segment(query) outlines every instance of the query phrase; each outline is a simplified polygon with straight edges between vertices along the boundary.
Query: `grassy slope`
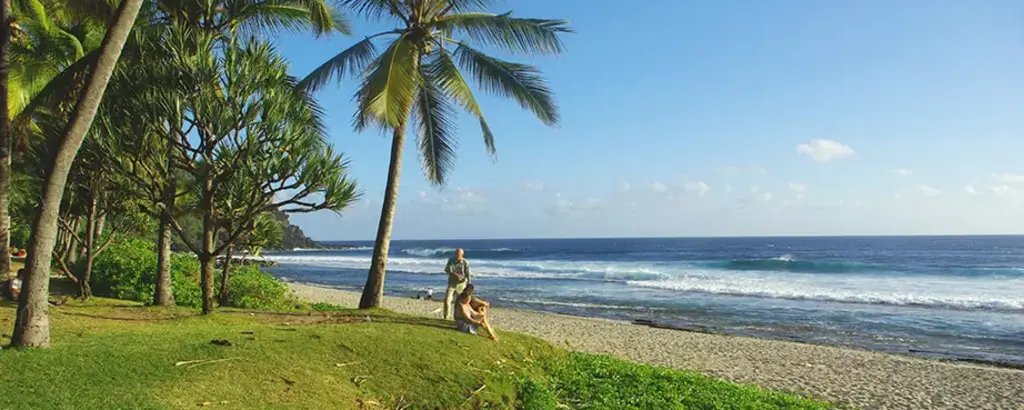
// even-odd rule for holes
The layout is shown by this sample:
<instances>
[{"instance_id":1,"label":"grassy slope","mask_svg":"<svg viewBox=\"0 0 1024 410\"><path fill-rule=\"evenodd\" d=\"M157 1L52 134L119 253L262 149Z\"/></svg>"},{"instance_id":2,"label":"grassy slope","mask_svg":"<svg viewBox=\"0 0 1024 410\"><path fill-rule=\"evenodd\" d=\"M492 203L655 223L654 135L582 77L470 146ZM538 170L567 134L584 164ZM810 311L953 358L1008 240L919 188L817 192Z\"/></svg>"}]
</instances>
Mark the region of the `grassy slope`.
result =
<instances>
[{"instance_id":1,"label":"grassy slope","mask_svg":"<svg viewBox=\"0 0 1024 410\"><path fill-rule=\"evenodd\" d=\"M712 380L692 374L631 364L602 356L570 354L529 336L505 333L499 345L484 338L454 332L442 321L378 312L352 312L290 314L226 311L204 319L187 310L149 308L122 301L96 299L83 305L76 302L52 310L53 349L0 352L0 409L115 408L286 408L321 409L394 408L508 408L516 404L518 380L541 380L538 398L526 398L527 402L544 403L535 408L553 408L555 401L588 408L647 408L656 402L672 408L801 408L822 408L816 404L789 396ZM8 333L15 314L11 302L0 305L0 329ZM182 360L239 358L191 368L173 365ZM228 339L234 346L211 345L213 339ZM352 379L365 376L370 378L358 385Z\"/></svg>"}]
</instances>

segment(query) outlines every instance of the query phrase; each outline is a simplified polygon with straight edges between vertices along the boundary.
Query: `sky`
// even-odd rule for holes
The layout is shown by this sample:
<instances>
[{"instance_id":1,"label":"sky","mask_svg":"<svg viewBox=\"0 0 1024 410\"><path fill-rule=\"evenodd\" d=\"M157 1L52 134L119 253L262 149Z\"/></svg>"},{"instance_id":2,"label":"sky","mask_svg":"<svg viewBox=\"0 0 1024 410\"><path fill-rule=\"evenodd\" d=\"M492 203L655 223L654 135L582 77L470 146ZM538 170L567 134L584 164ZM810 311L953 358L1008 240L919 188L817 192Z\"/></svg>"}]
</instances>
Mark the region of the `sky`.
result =
<instances>
[{"instance_id":1,"label":"sky","mask_svg":"<svg viewBox=\"0 0 1024 410\"><path fill-rule=\"evenodd\" d=\"M788 235L1024 234L1024 73L1024 1L834 1L794 0L775 2L654 0L633 2L565 0L505 0L491 10L527 17L568 19L577 33L565 35L566 52L560 56L530 57L497 55L541 67L555 92L562 119L557 127L547 127L514 102L476 92L497 141L497 159L487 156L478 126L467 116L460 116L458 158L447 187L429 186L421 170L412 135L407 140L393 239L757 236ZM317 240L373 240L376 231L388 165L390 139L375 131L358 134L352 130L354 80L347 79L317 95L327 112L332 144L350 160L351 174L363 189L363 198L344 211L294 215L292 221ZM286 34L274 40L299 78L367 34L389 28L386 23L367 24L354 16L356 35L316 39L306 34Z\"/></svg>"}]
</instances>

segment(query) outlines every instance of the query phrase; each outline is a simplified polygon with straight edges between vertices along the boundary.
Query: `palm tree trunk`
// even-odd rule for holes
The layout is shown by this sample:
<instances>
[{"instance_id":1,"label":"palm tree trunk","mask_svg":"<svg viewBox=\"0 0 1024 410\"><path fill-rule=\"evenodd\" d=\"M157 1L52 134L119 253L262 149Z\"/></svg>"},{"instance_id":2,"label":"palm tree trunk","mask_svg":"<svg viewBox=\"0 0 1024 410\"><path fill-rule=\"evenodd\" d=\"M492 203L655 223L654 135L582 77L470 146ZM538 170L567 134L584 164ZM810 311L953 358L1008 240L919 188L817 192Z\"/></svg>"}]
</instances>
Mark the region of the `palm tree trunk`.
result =
<instances>
[{"instance_id":1,"label":"palm tree trunk","mask_svg":"<svg viewBox=\"0 0 1024 410\"><path fill-rule=\"evenodd\" d=\"M388 177L376 239L370 268L359 305L359 309L368 309L382 306L383 292L391 236L398 194L402 157L405 135L405 124L394 129Z\"/></svg>"},{"instance_id":2,"label":"palm tree trunk","mask_svg":"<svg viewBox=\"0 0 1024 410\"><path fill-rule=\"evenodd\" d=\"M214 295L213 288L215 264L216 259L213 253L215 244L215 239L216 227L213 215L212 181L208 175L204 181L201 205L203 215L203 223L202 248L199 257L201 265L201 287L203 303L202 304L202 314L207 315L213 313L214 307Z\"/></svg>"},{"instance_id":3,"label":"palm tree trunk","mask_svg":"<svg viewBox=\"0 0 1024 410\"><path fill-rule=\"evenodd\" d=\"M228 305L228 283L230 271L232 265L233 249L233 245L228 245L226 250L225 259L223 265L220 289L219 301L221 306L225 306Z\"/></svg>"},{"instance_id":4,"label":"palm tree trunk","mask_svg":"<svg viewBox=\"0 0 1024 410\"><path fill-rule=\"evenodd\" d=\"M164 206L164 211L161 215L159 223L158 254L158 270L156 278L154 300L154 304L158 306L173 306L175 303L173 295L171 272L170 268L171 262L171 242L172 226L171 213L174 205L176 188L174 182L170 182L165 193Z\"/></svg>"},{"instance_id":5,"label":"palm tree trunk","mask_svg":"<svg viewBox=\"0 0 1024 410\"><path fill-rule=\"evenodd\" d=\"M110 78L142 4L143 0L123 0L118 7L116 17L108 29L101 45L100 56L85 81L85 86L74 109L45 182L39 211L34 219L28 264L28 274L23 286L23 292L20 298L11 344L17 347L48 347L50 343L48 308L50 265L57 230L58 214L71 165L92 123Z\"/></svg>"},{"instance_id":6,"label":"palm tree trunk","mask_svg":"<svg viewBox=\"0 0 1024 410\"><path fill-rule=\"evenodd\" d=\"M0 249L0 278L5 279L11 268L10 241L11 224L9 214L9 195L11 176L12 137L11 133L8 96L9 60L8 54L12 19L11 0L1 0L0 5Z\"/></svg>"}]
</instances>

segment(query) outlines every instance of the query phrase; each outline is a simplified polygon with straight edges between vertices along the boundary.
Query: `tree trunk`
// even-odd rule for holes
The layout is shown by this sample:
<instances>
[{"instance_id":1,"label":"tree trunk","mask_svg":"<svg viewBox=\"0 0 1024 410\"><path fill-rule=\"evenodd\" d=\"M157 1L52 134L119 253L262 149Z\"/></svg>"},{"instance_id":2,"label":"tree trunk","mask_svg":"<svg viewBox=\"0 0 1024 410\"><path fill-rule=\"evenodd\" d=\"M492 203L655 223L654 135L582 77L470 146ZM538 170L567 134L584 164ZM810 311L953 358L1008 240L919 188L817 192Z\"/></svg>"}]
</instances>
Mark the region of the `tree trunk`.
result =
<instances>
[{"instance_id":1,"label":"tree trunk","mask_svg":"<svg viewBox=\"0 0 1024 410\"><path fill-rule=\"evenodd\" d=\"M158 306L172 306L175 304L173 296L171 273L170 269L171 261L171 235L172 231L170 217L166 211L161 217L159 228L159 234L157 250L158 254L158 271L156 277L156 287L154 297L154 304Z\"/></svg>"},{"instance_id":2,"label":"tree trunk","mask_svg":"<svg viewBox=\"0 0 1024 410\"><path fill-rule=\"evenodd\" d=\"M85 266L83 274L79 280L80 292L80 296L84 301L91 297L91 288L88 282L91 280L92 266L95 257L96 245L96 223L98 207L97 205L96 192L90 194L88 210L86 217L85 242L84 246Z\"/></svg>"},{"instance_id":3,"label":"tree trunk","mask_svg":"<svg viewBox=\"0 0 1024 410\"><path fill-rule=\"evenodd\" d=\"M29 252L28 271L19 303L11 345L18 347L48 347L50 343L48 308L50 266L57 228L58 216L70 167L92 123L110 78L142 4L143 0L123 0L118 7L117 13L102 42L99 57L85 81L85 86L73 111L44 184L42 200L32 226L32 238Z\"/></svg>"},{"instance_id":4,"label":"tree trunk","mask_svg":"<svg viewBox=\"0 0 1024 410\"><path fill-rule=\"evenodd\" d=\"M81 245L76 237L80 231L80 217L75 217L72 222L68 233L68 237L66 257L66 261L68 265L72 265L76 263Z\"/></svg>"},{"instance_id":5,"label":"tree trunk","mask_svg":"<svg viewBox=\"0 0 1024 410\"><path fill-rule=\"evenodd\" d=\"M6 279L11 267L10 240L11 225L9 215L9 196L11 176L12 143L13 139L11 132L8 93L8 80L10 29L12 19L11 0L1 0L0 5L0 248L0 279Z\"/></svg>"},{"instance_id":6,"label":"tree trunk","mask_svg":"<svg viewBox=\"0 0 1024 410\"><path fill-rule=\"evenodd\" d=\"M99 240L103 237L103 233L105 226L105 219L106 213L100 213L96 220L95 227L96 239Z\"/></svg>"},{"instance_id":7,"label":"tree trunk","mask_svg":"<svg viewBox=\"0 0 1024 410\"><path fill-rule=\"evenodd\" d=\"M404 124L394 130L387 183L382 205L382 209L369 272L359 305L359 309L366 309L380 307L382 303L384 285L390 241L398 194L402 155L404 146L405 128Z\"/></svg>"},{"instance_id":8,"label":"tree trunk","mask_svg":"<svg viewBox=\"0 0 1024 410\"><path fill-rule=\"evenodd\" d=\"M202 202L201 205L203 213L203 223L202 248L199 257L201 264L201 283L203 303L202 304L202 314L207 315L212 313L214 309L214 294L213 287L216 256L213 254L215 243L216 226L213 216L212 180L207 176L203 184Z\"/></svg>"},{"instance_id":9,"label":"tree trunk","mask_svg":"<svg viewBox=\"0 0 1024 410\"><path fill-rule=\"evenodd\" d=\"M223 265L219 299L221 306L228 306L228 283L230 271L232 265L233 249L233 245L228 245L226 250L225 259Z\"/></svg>"}]
</instances>

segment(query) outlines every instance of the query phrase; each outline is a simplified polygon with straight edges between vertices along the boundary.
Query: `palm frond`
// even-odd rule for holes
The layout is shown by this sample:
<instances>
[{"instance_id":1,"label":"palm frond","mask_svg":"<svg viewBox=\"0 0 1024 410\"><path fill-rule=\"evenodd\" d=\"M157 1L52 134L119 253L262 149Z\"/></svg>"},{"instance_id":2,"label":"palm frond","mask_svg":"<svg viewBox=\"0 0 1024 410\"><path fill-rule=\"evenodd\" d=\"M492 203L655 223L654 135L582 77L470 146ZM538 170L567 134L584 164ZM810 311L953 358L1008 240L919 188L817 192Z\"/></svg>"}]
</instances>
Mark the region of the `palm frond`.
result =
<instances>
[{"instance_id":1,"label":"palm frond","mask_svg":"<svg viewBox=\"0 0 1024 410\"><path fill-rule=\"evenodd\" d=\"M343 7L353 10L355 13L363 16L370 20L381 20L388 16L408 23L409 11L404 1L394 0L341 0Z\"/></svg>"},{"instance_id":2,"label":"palm frond","mask_svg":"<svg viewBox=\"0 0 1024 410\"><path fill-rule=\"evenodd\" d=\"M436 24L437 29L446 32L462 32L471 39L489 46L516 53L556 55L564 51L564 46L559 36L562 33L573 33L567 20L554 20L511 17L511 12L503 14L477 13L454 14L441 17Z\"/></svg>"},{"instance_id":3,"label":"palm frond","mask_svg":"<svg viewBox=\"0 0 1024 410\"><path fill-rule=\"evenodd\" d=\"M315 69L298 83L298 87L314 92L319 90L325 85L335 79L339 81L347 74L355 74L363 71L367 65L374 61L376 50L372 41L374 37L367 37L327 61Z\"/></svg>"},{"instance_id":4,"label":"palm frond","mask_svg":"<svg viewBox=\"0 0 1024 410\"><path fill-rule=\"evenodd\" d=\"M298 31L311 29L317 35L326 34L335 31L348 35L351 31L349 22L325 0L236 0L224 10L228 11L223 18L228 21L231 28L236 28L246 34L258 34L262 32L282 30Z\"/></svg>"},{"instance_id":5,"label":"palm frond","mask_svg":"<svg viewBox=\"0 0 1024 410\"><path fill-rule=\"evenodd\" d=\"M392 42L388 49L371 64L370 69L356 95L358 106L355 121L356 129L362 130L372 123L382 126L394 128L404 125L408 118L416 91L419 76L417 72L418 48L403 35Z\"/></svg>"},{"instance_id":6,"label":"palm frond","mask_svg":"<svg viewBox=\"0 0 1024 410\"><path fill-rule=\"evenodd\" d=\"M534 113L537 118L547 125L551 126L557 124L559 120L558 108L553 98L553 93L549 88L546 80L537 68L527 65L509 62L489 56L463 43L458 43L458 47L455 51L455 56L460 66L473 73L475 80L479 86L487 92L513 98L524 108Z\"/></svg>"},{"instance_id":7,"label":"palm frond","mask_svg":"<svg viewBox=\"0 0 1024 410\"><path fill-rule=\"evenodd\" d=\"M417 139L422 169L430 183L439 186L445 185L449 171L454 167L456 143L456 126L452 120L453 114L453 109L444 92L438 84L438 80L431 71L426 69L421 72L422 78L415 103L414 115L418 128Z\"/></svg>"},{"instance_id":8,"label":"palm frond","mask_svg":"<svg viewBox=\"0 0 1024 410\"><path fill-rule=\"evenodd\" d=\"M469 12L483 10L485 10L497 2L494 0L445 0L444 3L446 3L450 10L461 13L464 12Z\"/></svg>"},{"instance_id":9,"label":"palm frond","mask_svg":"<svg viewBox=\"0 0 1024 410\"><path fill-rule=\"evenodd\" d=\"M458 102L468 112L477 118L480 124L486 149L492 157L496 156L496 149L493 135L471 89L459 71L450 53L442 49L434 57L425 70L430 72L439 87L451 98Z\"/></svg>"}]
</instances>

